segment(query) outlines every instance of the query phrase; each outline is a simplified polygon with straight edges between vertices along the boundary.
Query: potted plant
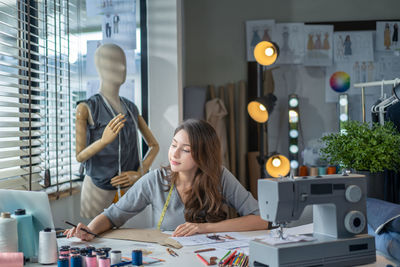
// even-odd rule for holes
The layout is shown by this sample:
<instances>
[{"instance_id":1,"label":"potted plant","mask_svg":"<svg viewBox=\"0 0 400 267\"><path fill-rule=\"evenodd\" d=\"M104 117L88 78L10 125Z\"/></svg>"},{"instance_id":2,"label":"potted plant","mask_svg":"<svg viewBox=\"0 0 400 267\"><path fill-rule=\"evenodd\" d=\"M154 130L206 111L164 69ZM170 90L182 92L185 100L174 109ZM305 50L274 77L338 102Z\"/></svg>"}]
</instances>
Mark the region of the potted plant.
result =
<instances>
[{"instance_id":1,"label":"potted plant","mask_svg":"<svg viewBox=\"0 0 400 267\"><path fill-rule=\"evenodd\" d=\"M321 151L322 158L327 160L330 164L339 165L343 168L352 170L367 175L368 191L368 196L372 197L383 198L383 187L384 183L383 172L386 170L392 170L397 171L400 166L400 135L392 123L388 122L383 125L375 123L363 123L356 121L349 121L344 124L342 133L332 133L322 137L323 147Z\"/></svg>"}]
</instances>

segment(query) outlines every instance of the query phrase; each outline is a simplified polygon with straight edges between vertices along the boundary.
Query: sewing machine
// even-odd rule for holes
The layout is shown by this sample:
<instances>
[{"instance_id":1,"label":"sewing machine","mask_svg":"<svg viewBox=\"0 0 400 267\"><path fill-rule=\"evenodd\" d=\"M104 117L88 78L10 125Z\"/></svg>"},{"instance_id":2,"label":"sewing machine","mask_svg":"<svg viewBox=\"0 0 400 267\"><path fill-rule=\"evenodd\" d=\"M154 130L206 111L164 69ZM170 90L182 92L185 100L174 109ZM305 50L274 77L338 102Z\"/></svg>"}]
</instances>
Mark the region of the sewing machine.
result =
<instances>
[{"instance_id":1,"label":"sewing machine","mask_svg":"<svg viewBox=\"0 0 400 267\"><path fill-rule=\"evenodd\" d=\"M306 206L313 205L313 224L314 232L308 235L315 237L313 241L291 243L272 245L261 240L250 241L250 266L345 266L360 265L375 262L376 257L374 237L367 235L366 202L366 181L365 176L356 174L342 175L329 175L309 177L299 177L295 179L286 177L261 179L258 182L258 200L262 219L273 222L281 227L292 221L298 220Z\"/></svg>"}]
</instances>

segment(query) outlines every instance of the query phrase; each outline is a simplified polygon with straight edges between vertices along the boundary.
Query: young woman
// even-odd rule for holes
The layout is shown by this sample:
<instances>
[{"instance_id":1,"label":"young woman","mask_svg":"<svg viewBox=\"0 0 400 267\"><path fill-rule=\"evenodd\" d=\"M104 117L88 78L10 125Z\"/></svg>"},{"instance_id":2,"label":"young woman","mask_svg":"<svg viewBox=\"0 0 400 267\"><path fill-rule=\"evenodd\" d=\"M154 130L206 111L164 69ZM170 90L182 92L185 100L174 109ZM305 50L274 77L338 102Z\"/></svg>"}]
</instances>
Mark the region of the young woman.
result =
<instances>
[{"instance_id":1,"label":"young woman","mask_svg":"<svg viewBox=\"0 0 400 267\"><path fill-rule=\"evenodd\" d=\"M187 236L205 233L231 231L243 231L267 229L270 224L260 218L258 204L251 194L247 191L229 171L221 165L221 149L220 142L213 127L205 121L191 119L182 123L175 131L168 155L170 165L150 172L137 181L119 201L111 206L95 218L86 226L80 223L77 227L65 231L67 237L76 236L84 240L90 240L94 237L80 229L85 229L97 234L101 233L114 227L121 227L127 220L141 211L148 205L152 205L153 219L153 227L165 230L173 230L173 236ZM227 205L236 209L240 217L227 220Z\"/></svg>"}]
</instances>

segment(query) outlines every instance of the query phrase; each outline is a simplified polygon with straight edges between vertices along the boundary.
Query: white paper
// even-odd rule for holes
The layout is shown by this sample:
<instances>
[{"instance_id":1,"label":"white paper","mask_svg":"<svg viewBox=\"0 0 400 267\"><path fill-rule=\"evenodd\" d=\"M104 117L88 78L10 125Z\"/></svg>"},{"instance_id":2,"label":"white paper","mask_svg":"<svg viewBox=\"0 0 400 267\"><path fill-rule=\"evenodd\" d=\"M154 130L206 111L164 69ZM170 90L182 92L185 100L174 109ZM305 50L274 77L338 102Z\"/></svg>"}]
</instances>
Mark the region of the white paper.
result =
<instances>
[{"instance_id":1,"label":"white paper","mask_svg":"<svg viewBox=\"0 0 400 267\"><path fill-rule=\"evenodd\" d=\"M273 233L271 233L271 235L262 239L257 239L259 240L266 243L273 245L285 244L290 243L300 242L304 242L316 240L314 237L302 235L284 235L284 239L280 238L276 235Z\"/></svg>"},{"instance_id":2,"label":"white paper","mask_svg":"<svg viewBox=\"0 0 400 267\"><path fill-rule=\"evenodd\" d=\"M299 64L303 63L305 53L304 40L304 23L276 23L276 38L275 40L279 48L279 55L276 64Z\"/></svg>"},{"instance_id":3,"label":"white paper","mask_svg":"<svg viewBox=\"0 0 400 267\"><path fill-rule=\"evenodd\" d=\"M365 62L372 61L374 60L373 45L373 31L352 31L350 32L334 32L334 59L335 63L341 62L342 63Z\"/></svg>"},{"instance_id":4,"label":"white paper","mask_svg":"<svg viewBox=\"0 0 400 267\"><path fill-rule=\"evenodd\" d=\"M395 50L399 51L400 47L400 45L398 39L398 30L400 25L400 21L387 21L383 22L377 22L376 25L376 50L381 51L395 51Z\"/></svg>"},{"instance_id":5,"label":"white paper","mask_svg":"<svg viewBox=\"0 0 400 267\"><path fill-rule=\"evenodd\" d=\"M253 21L246 21L246 35L247 61L255 61L254 54L254 48L259 42L264 41L272 41L276 40L275 33L275 20L255 20Z\"/></svg>"},{"instance_id":6,"label":"white paper","mask_svg":"<svg viewBox=\"0 0 400 267\"><path fill-rule=\"evenodd\" d=\"M225 232L221 233L205 234L196 235L185 237L170 237L177 241L184 246L193 246L207 244L213 244L227 242L231 242L241 240L248 240L249 238L236 232Z\"/></svg>"},{"instance_id":7,"label":"white paper","mask_svg":"<svg viewBox=\"0 0 400 267\"><path fill-rule=\"evenodd\" d=\"M304 25L305 37L305 51L304 66L331 66L333 61L333 44L332 40L333 32L333 25Z\"/></svg>"},{"instance_id":8,"label":"white paper","mask_svg":"<svg viewBox=\"0 0 400 267\"><path fill-rule=\"evenodd\" d=\"M107 14L125 12L129 11L135 13L136 11L136 0L87 0L86 3L86 12L88 17L104 14Z\"/></svg>"},{"instance_id":9,"label":"white paper","mask_svg":"<svg viewBox=\"0 0 400 267\"><path fill-rule=\"evenodd\" d=\"M112 43L116 44L125 49L136 49L136 20L135 13L131 12L125 12L123 13L112 13L103 15L103 21L102 25L103 41L105 43Z\"/></svg>"}]
</instances>

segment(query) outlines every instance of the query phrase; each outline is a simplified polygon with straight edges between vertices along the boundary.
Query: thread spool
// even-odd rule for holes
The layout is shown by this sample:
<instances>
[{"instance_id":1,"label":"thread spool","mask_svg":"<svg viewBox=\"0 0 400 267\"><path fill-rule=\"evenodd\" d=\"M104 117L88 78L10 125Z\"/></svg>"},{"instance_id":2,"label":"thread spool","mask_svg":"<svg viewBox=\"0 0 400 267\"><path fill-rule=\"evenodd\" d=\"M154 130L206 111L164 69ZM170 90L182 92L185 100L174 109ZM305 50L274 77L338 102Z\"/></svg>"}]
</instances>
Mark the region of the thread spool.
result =
<instances>
[{"instance_id":1,"label":"thread spool","mask_svg":"<svg viewBox=\"0 0 400 267\"><path fill-rule=\"evenodd\" d=\"M3 252L18 252L18 241L17 220L14 218L12 218L9 212L2 212L0 216L0 251Z\"/></svg>"},{"instance_id":2,"label":"thread spool","mask_svg":"<svg viewBox=\"0 0 400 267\"><path fill-rule=\"evenodd\" d=\"M302 165L302 166L299 167L299 176L306 176L308 175L308 171L307 166Z\"/></svg>"},{"instance_id":3,"label":"thread spool","mask_svg":"<svg viewBox=\"0 0 400 267\"><path fill-rule=\"evenodd\" d=\"M312 176L317 176L318 174L318 168L316 167L310 167L309 170L309 175Z\"/></svg>"},{"instance_id":4,"label":"thread spool","mask_svg":"<svg viewBox=\"0 0 400 267\"><path fill-rule=\"evenodd\" d=\"M0 252L0 264L1 266L14 267L22 267L24 264L24 256L22 252Z\"/></svg>"},{"instance_id":5,"label":"thread spool","mask_svg":"<svg viewBox=\"0 0 400 267\"><path fill-rule=\"evenodd\" d=\"M57 247L56 232L49 228L47 228L39 232L39 247L38 260L40 264L51 264L57 262ZM65 250L63 255L68 256L69 256L69 251Z\"/></svg>"},{"instance_id":6,"label":"thread spool","mask_svg":"<svg viewBox=\"0 0 400 267\"><path fill-rule=\"evenodd\" d=\"M104 251L106 257L108 258L109 257L109 253L111 249L110 247L105 247L100 249L103 251Z\"/></svg>"},{"instance_id":7,"label":"thread spool","mask_svg":"<svg viewBox=\"0 0 400 267\"><path fill-rule=\"evenodd\" d=\"M97 259L95 255L89 254L85 257L86 266L89 267L97 267Z\"/></svg>"},{"instance_id":8,"label":"thread spool","mask_svg":"<svg viewBox=\"0 0 400 267\"><path fill-rule=\"evenodd\" d=\"M18 237L18 251L23 253L25 258L30 258L36 255L37 249L35 239L36 239L35 235L35 231L33 225L32 215L26 213L25 209L17 209L12 216L14 218L17 220Z\"/></svg>"},{"instance_id":9,"label":"thread spool","mask_svg":"<svg viewBox=\"0 0 400 267\"><path fill-rule=\"evenodd\" d=\"M58 258L57 265L59 267L69 267L69 259L65 258L60 258L59 260Z\"/></svg>"},{"instance_id":10,"label":"thread spool","mask_svg":"<svg viewBox=\"0 0 400 267\"><path fill-rule=\"evenodd\" d=\"M327 169L327 174L336 174L336 166L328 166Z\"/></svg>"},{"instance_id":11,"label":"thread spool","mask_svg":"<svg viewBox=\"0 0 400 267\"><path fill-rule=\"evenodd\" d=\"M99 261L99 267L110 267L110 259L106 257L101 257Z\"/></svg>"},{"instance_id":12,"label":"thread spool","mask_svg":"<svg viewBox=\"0 0 400 267\"><path fill-rule=\"evenodd\" d=\"M92 254L96 255L96 248L92 246L88 246L86 249L88 253L88 254Z\"/></svg>"},{"instance_id":13,"label":"thread spool","mask_svg":"<svg viewBox=\"0 0 400 267\"><path fill-rule=\"evenodd\" d=\"M318 167L318 175L326 175L326 167L320 166L322 167Z\"/></svg>"},{"instance_id":14,"label":"thread spool","mask_svg":"<svg viewBox=\"0 0 400 267\"><path fill-rule=\"evenodd\" d=\"M105 257L105 252L101 250L96 250L96 255L98 263L99 262L101 257Z\"/></svg>"},{"instance_id":15,"label":"thread spool","mask_svg":"<svg viewBox=\"0 0 400 267\"><path fill-rule=\"evenodd\" d=\"M142 251L140 250L133 250L132 253L132 265L137 266L143 265L142 258L143 260L142 255Z\"/></svg>"},{"instance_id":16,"label":"thread spool","mask_svg":"<svg viewBox=\"0 0 400 267\"><path fill-rule=\"evenodd\" d=\"M121 251L117 250L113 250L112 252L111 250L110 257L111 261L111 265L119 263L122 261L122 256Z\"/></svg>"},{"instance_id":17,"label":"thread spool","mask_svg":"<svg viewBox=\"0 0 400 267\"><path fill-rule=\"evenodd\" d=\"M80 255L75 255L71 257L70 262L70 267L82 267L82 259Z\"/></svg>"}]
</instances>

